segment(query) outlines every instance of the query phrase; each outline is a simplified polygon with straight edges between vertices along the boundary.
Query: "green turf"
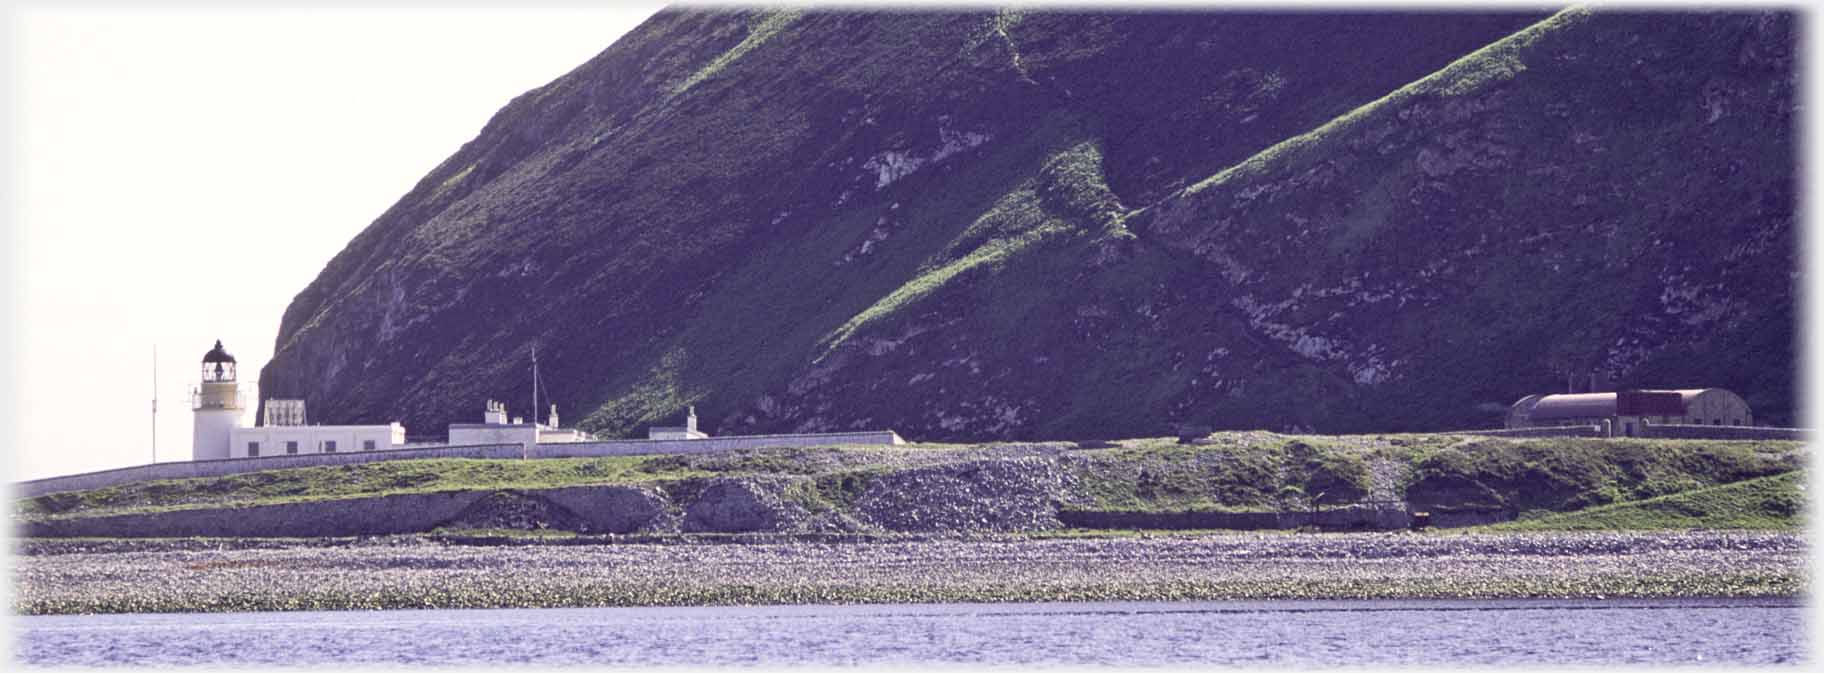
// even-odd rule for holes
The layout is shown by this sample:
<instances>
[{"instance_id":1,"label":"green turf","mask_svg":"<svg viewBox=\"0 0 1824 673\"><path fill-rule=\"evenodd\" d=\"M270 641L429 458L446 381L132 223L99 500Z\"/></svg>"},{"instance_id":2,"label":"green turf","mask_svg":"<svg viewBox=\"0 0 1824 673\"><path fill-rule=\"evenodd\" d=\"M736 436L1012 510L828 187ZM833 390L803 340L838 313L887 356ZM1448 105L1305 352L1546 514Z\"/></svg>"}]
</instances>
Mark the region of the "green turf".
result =
<instances>
[{"instance_id":1,"label":"green turf","mask_svg":"<svg viewBox=\"0 0 1824 673\"><path fill-rule=\"evenodd\" d=\"M1781 474L1697 489L1635 501L1593 507L1577 511L1524 518L1478 529L1501 531L1714 529L1802 530L1806 526L1805 507L1806 474L1802 469Z\"/></svg>"},{"instance_id":2,"label":"green turf","mask_svg":"<svg viewBox=\"0 0 1824 673\"><path fill-rule=\"evenodd\" d=\"M1524 512L1511 529L1795 528L1803 524L1803 445L1796 442L1551 438L1517 439L1456 435L1288 435L1257 431L1215 433L1197 444L1178 444L1175 438L1141 438L1072 449L1071 442L1028 447L927 444L886 447L837 447L745 450L716 454L520 460L444 459L386 461L342 466L283 469L223 477L159 481L20 499L14 503L17 519L97 516L181 509L231 507L428 492L550 488L614 484L649 484L665 490L674 501L687 502L715 476L754 475L789 479L785 497L811 511L850 514L874 480L903 470L1035 454L1050 456L1067 481L1057 506L1080 511L1178 512L1193 511L1293 511L1394 497L1430 511Z\"/></svg>"}]
</instances>

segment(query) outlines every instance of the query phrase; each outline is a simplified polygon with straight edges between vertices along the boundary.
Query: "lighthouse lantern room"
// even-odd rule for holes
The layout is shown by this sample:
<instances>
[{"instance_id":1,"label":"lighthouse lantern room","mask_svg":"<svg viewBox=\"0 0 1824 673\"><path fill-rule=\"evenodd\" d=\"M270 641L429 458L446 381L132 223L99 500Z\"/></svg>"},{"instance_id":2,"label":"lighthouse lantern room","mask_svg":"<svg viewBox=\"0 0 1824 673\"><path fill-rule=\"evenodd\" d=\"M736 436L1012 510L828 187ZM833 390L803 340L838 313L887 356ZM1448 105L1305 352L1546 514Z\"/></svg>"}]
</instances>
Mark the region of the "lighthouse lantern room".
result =
<instances>
[{"instance_id":1,"label":"lighthouse lantern room","mask_svg":"<svg viewBox=\"0 0 1824 673\"><path fill-rule=\"evenodd\" d=\"M193 445L193 460L199 460L230 458L231 433L238 427L243 411L237 383L235 358L224 349L221 341L217 340L213 348L202 358L201 383L192 393L194 420Z\"/></svg>"}]
</instances>

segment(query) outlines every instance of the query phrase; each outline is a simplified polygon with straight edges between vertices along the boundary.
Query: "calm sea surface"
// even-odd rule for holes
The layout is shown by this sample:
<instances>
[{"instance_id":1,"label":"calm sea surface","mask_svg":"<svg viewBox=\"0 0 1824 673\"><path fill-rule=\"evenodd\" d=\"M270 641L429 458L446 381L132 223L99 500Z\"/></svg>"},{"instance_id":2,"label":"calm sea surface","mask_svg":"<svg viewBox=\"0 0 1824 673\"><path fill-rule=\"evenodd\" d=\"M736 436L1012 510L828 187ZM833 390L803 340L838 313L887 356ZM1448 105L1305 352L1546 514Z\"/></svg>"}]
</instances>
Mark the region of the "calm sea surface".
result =
<instances>
[{"instance_id":1,"label":"calm sea surface","mask_svg":"<svg viewBox=\"0 0 1824 673\"><path fill-rule=\"evenodd\" d=\"M1807 658L1801 601L1755 600L1274 601L1270 602L1002 604L479 610L16 617L16 657L34 665L191 664L266 665L400 664L474 665L496 663L666 665L764 664L1154 664L1601 664L1605 663L1734 664L1802 663Z\"/></svg>"}]
</instances>

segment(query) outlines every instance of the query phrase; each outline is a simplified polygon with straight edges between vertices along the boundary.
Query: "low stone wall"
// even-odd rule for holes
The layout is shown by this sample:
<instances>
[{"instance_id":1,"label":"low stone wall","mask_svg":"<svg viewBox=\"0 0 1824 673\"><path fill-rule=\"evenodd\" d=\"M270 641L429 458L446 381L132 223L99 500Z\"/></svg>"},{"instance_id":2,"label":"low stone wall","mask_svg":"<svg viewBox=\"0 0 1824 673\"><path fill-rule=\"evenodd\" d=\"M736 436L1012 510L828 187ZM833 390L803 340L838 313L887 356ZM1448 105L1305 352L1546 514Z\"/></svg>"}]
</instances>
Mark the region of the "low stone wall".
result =
<instances>
[{"instance_id":1,"label":"low stone wall","mask_svg":"<svg viewBox=\"0 0 1824 673\"><path fill-rule=\"evenodd\" d=\"M1295 527L1284 525L1283 513L1274 512L1174 511L1170 512L1061 510L1058 514L1059 521L1071 528L1100 529L1178 530L1208 529L1257 530L1277 529Z\"/></svg>"},{"instance_id":2,"label":"low stone wall","mask_svg":"<svg viewBox=\"0 0 1824 673\"><path fill-rule=\"evenodd\" d=\"M1177 511L1157 512L1102 510L1060 510L1057 518L1068 527L1098 529L1173 530L1219 529L1224 530L1282 530L1311 525L1332 529L1405 529L1410 523L1411 517L1404 505L1344 505L1313 512L1290 511L1270 512Z\"/></svg>"},{"instance_id":3,"label":"low stone wall","mask_svg":"<svg viewBox=\"0 0 1824 673\"><path fill-rule=\"evenodd\" d=\"M475 458L482 459L545 458L710 453L744 449L846 445L898 445L906 442L893 431L887 430L863 432L740 436L689 440L620 440L593 442L537 444L528 449L520 444L495 444L460 446L422 446L354 452L288 455L161 463L20 482L15 484L14 498L27 498L53 493L94 489L145 481L225 476L265 470L365 463L374 461L434 458Z\"/></svg>"},{"instance_id":4,"label":"low stone wall","mask_svg":"<svg viewBox=\"0 0 1824 673\"><path fill-rule=\"evenodd\" d=\"M265 470L365 463L375 461L432 458L481 458L498 459L523 457L520 444L503 445L450 446L392 449L339 453L306 454L160 463L19 482L14 485L14 498L26 498L52 493L86 490L146 481L225 476Z\"/></svg>"},{"instance_id":5,"label":"low stone wall","mask_svg":"<svg viewBox=\"0 0 1824 673\"><path fill-rule=\"evenodd\" d=\"M1507 522L1516 519L1516 514L1512 511L1497 509L1464 509L1456 510L1430 511L1429 526L1436 528L1446 528L1484 525Z\"/></svg>"},{"instance_id":6,"label":"low stone wall","mask_svg":"<svg viewBox=\"0 0 1824 673\"><path fill-rule=\"evenodd\" d=\"M1687 425L1646 425L1637 429L1637 435L1641 437L1677 439L1757 440L1804 441L1808 439L1807 431L1797 428L1785 428L1740 426Z\"/></svg>"},{"instance_id":7,"label":"low stone wall","mask_svg":"<svg viewBox=\"0 0 1824 673\"><path fill-rule=\"evenodd\" d=\"M1404 503L1385 502L1376 504L1357 504L1326 508L1311 515L1311 521L1320 528L1339 529L1368 529L1393 530L1409 528L1412 520L1408 506Z\"/></svg>"},{"instance_id":8,"label":"low stone wall","mask_svg":"<svg viewBox=\"0 0 1824 673\"><path fill-rule=\"evenodd\" d=\"M1494 429L1440 433L1454 435L1470 435L1519 438L1554 437L1605 437L1602 427L1597 425L1587 426L1540 427L1530 428Z\"/></svg>"}]
</instances>

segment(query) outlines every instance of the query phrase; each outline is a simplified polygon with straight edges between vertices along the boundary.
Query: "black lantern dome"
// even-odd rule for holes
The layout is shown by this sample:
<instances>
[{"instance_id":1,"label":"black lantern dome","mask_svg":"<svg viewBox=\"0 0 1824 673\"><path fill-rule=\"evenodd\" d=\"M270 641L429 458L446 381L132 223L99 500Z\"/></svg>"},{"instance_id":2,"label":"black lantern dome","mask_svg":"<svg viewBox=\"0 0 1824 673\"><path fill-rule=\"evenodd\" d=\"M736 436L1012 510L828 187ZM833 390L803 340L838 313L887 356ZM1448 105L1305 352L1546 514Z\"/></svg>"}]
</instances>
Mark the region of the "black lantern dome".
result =
<instances>
[{"instance_id":1,"label":"black lantern dome","mask_svg":"<svg viewBox=\"0 0 1824 673\"><path fill-rule=\"evenodd\" d=\"M232 382L236 380L236 359L225 350L219 338L212 349L204 355L202 362L202 381L207 382Z\"/></svg>"}]
</instances>

